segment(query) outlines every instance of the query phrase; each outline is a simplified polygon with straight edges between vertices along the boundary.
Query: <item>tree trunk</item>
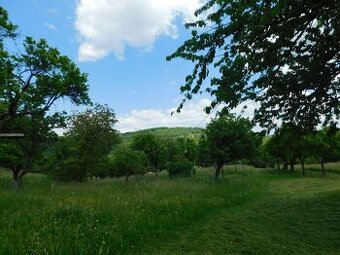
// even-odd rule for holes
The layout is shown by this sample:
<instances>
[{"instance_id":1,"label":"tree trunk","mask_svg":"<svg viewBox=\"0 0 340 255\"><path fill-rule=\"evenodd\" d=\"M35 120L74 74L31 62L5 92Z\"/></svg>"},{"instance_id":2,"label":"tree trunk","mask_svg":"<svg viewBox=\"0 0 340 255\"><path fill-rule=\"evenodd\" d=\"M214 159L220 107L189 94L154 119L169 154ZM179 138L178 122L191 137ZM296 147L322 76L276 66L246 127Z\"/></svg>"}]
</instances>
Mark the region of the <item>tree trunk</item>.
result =
<instances>
[{"instance_id":1,"label":"tree trunk","mask_svg":"<svg viewBox=\"0 0 340 255\"><path fill-rule=\"evenodd\" d=\"M19 177L20 170L14 169L12 169L13 173L13 179L14 187L17 191L20 187L21 181L20 175Z\"/></svg>"},{"instance_id":2,"label":"tree trunk","mask_svg":"<svg viewBox=\"0 0 340 255\"><path fill-rule=\"evenodd\" d=\"M290 171L293 172L294 172L294 162L292 159L290 162Z\"/></svg>"},{"instance_id":3,"label":"tree trunk","mask_svg":"<svg viewBox=\"0 0 340 255\"><path fill-rule=\"evenodd\" d=\"M288 162L286 159L284 162L283 168L286 172L288 169Z\"/></svg>"},{"instance_id":4,"label":"tree trunk","mask_svg":"<svg viewBox=\"0 0 340 255\"><path fill-rule=\"evenodd\" d=\"M303 158L301 159L300 159L302 171L302 175L305 176L305 159Z\"/></svg>"},{"instance_id":5,"label":"tree trunk","mask_svg":"<svg viewBox=\"0 0 340 255\"><path fill-rule=\"evenodd\" d=\"M327 175L326 174L324 165L324 161L322 159L321 161L321 167L323 176Z\"/></svg>"},{"instance_id":6,"label":"tree trunk","mask_svg":"<svg viewBox=\"0 0 340 255\"><path fill-rule=\"evenodd\" d=\"M242 170L243 175L247 174L246 173L246 171L243 163L241 162L243 161L239 161L240 163L240 167Z\"/></svg>"},{"instance_id":7,"label":"tree trunk","mask_svg":"<svg viewBox=\"0 0 340 255\"><path fill-rule=\"evenodd\" d=\"M280 171L280 161L281 160L277 159L277 170Z\"/></svg>"},{"instance_id":8,"label":"tree trunk","mask_svg":"<svg viewBox=\"0 0 340 255\"><path fill-rule=\"evenodd\" d=\"M215 182L219 181L219 178L221 170L223 166L224 165L220 163L216 163L215 168L216 169L215 174Z\"/></svg>"},{"instance_id":9,"label":"tree trunk","mask_svg":"<svg viewBox=\"0 0 340 255\"><path fill-rule=\"evenodd\" d=\"M125 178L125 182L127 185L128 180L130 175L128 173Z\"/></svg>"}]
</instances>

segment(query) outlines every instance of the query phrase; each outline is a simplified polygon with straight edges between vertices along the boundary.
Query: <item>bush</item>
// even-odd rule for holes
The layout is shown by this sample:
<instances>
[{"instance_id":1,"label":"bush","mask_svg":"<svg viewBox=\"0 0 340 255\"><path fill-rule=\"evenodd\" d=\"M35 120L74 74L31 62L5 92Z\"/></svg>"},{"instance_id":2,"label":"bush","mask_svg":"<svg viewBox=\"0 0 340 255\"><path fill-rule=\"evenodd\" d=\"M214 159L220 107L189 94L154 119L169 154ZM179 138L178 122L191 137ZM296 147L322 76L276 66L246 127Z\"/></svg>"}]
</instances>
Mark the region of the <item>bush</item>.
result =
<instances>
[{"instance_id":1,"label":"bush","mask_svg":"<svg viewBox=\"0 0 340 255\"><path fill-rule=\"evenodd\" d=\"M86 180L86 170L84 170L81 166L78 161L72 158L70 158L65 160L61 161L56 164L54 169L50 173L51 176L55 179L59 181L68 182L77 181L81 181Z\"/></svg>"},{"instance_id":2,"label":"bush","mask_svg":"<svg viewBox=\"0 0 340 255\"><path fill-rule=\"evenodd\" d=\"M187 177L192 176L193 170L194 170L193 163L190 162L190 161L182 159L182 160L170 162L168 163L166 168L169 174L170 179L171 178L180 177Z\"/></svg>"}]
</instances>

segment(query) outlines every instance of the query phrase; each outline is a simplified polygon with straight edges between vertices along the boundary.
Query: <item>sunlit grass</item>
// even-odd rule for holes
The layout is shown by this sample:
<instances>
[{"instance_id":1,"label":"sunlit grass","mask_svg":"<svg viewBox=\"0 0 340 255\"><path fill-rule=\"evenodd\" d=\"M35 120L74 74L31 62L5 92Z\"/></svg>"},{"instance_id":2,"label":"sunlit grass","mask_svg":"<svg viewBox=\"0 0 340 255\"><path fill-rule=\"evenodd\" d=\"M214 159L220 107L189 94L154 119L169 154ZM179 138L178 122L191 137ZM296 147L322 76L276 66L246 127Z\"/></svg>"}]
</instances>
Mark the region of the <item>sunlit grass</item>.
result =
<instances>
[{"instance_id":1,"label":"sunlit grass","mask_svg":"<svg viewBox=\"0 0 340 255\"><path fill-rule=\"evenodd\" d=\"M46 176L30 174L25 178L23 189L17 192L12 188L9 173L0 172L0 254L180 254L184 253L199 254L229 254L246 253L265 254L274 249L276 254L284 254L285 250L295 254L313 252L319 249L320 254L335 254L340 244L337 236L340 232L333 226L340 225L340 175L330 174L325 177L315 176L302 177L298 174L278 173L274 170L260 170L249 167L243 172L236 172L232 165L225 169L225 176L221 183L214 183L212 177L213 169L201 169L196 177L173 180L169 180L166 175L134 178L126 185L122 179L104 180L91 180L85 183L55 183ZM333 240L322 241L321 235L326 235Z\"/></svg>"}]
</instances>

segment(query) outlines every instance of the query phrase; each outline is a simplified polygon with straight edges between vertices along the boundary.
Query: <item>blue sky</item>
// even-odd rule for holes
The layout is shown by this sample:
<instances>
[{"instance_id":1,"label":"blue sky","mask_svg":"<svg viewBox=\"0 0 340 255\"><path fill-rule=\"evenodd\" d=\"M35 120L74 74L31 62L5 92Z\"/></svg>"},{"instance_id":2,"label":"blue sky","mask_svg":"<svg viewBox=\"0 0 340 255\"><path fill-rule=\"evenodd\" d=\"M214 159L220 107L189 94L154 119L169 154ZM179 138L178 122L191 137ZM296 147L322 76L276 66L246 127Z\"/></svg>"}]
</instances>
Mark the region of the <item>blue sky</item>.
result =
<instances>
[{"instance_id":1,"label":"blue sky","mask_svg":"<svg viewBox=\"0 0 340 255\"><path fill-rule=\"evenodd\" d=\"M179 60L166 62L165 57L177 49L189 36L189 32L184 29L184 22L192 19L194 10L199 6L200 0L174 0L170 1L152 0L45 0L3 0L2 5L9 13L10 19L19 26L19 30L22 34L46 39L50 45L59 49L61 53L68 56L75 61L82 71L89 74L90 97L95 102L108 104L115 110L119 121L117 128L122 132L160 126L201 126L209 120L203 121L206 117L203 111L204 106L208 104L209 100L207 95L199 96L194 100L186 105L182 114L173 116L170 113L173 108L177 107L182 97L179 88L185 77L192 69L192 63ZM57 104L58 110L66 107L69 110L76 110L76 107L65 104Z\"/></svg>"}]
</instances>

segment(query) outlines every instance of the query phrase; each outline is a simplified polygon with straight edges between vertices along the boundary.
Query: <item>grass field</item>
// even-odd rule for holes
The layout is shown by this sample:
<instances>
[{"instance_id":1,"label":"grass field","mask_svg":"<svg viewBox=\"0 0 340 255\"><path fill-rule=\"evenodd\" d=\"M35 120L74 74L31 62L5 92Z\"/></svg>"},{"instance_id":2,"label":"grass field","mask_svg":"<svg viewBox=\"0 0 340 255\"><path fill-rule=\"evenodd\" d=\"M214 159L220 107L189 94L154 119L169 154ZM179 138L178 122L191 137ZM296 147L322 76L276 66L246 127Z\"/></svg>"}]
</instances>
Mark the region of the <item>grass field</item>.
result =
<instances>
[{"instance_id":1,"label":"grass field","mask_svg":"<svg viewBox=\"0 0 340 255\"><path fill-rule=\"evenodd\" d=\"M340 254L340 164L326 166L331 171L323 178L320 171L316 171L317 166L312 166L313 171L308 171L306 177L301 177L300 173L284 173L274 171L247 169L246 173L235 173L232 167L226 170L226 175L221 183L213 183L211 169L200 170L196 177L171 181L165 175L160 177L148 176L136 179L132 178L129 184L125 185L123 179L107 180L92 180L82 184L66 184L54 183L45 176L32 174L25 177L23 188L17 192L13 190L9 175L0 170L0 254L128 254Z\"/></svg>"}]
</instances>

